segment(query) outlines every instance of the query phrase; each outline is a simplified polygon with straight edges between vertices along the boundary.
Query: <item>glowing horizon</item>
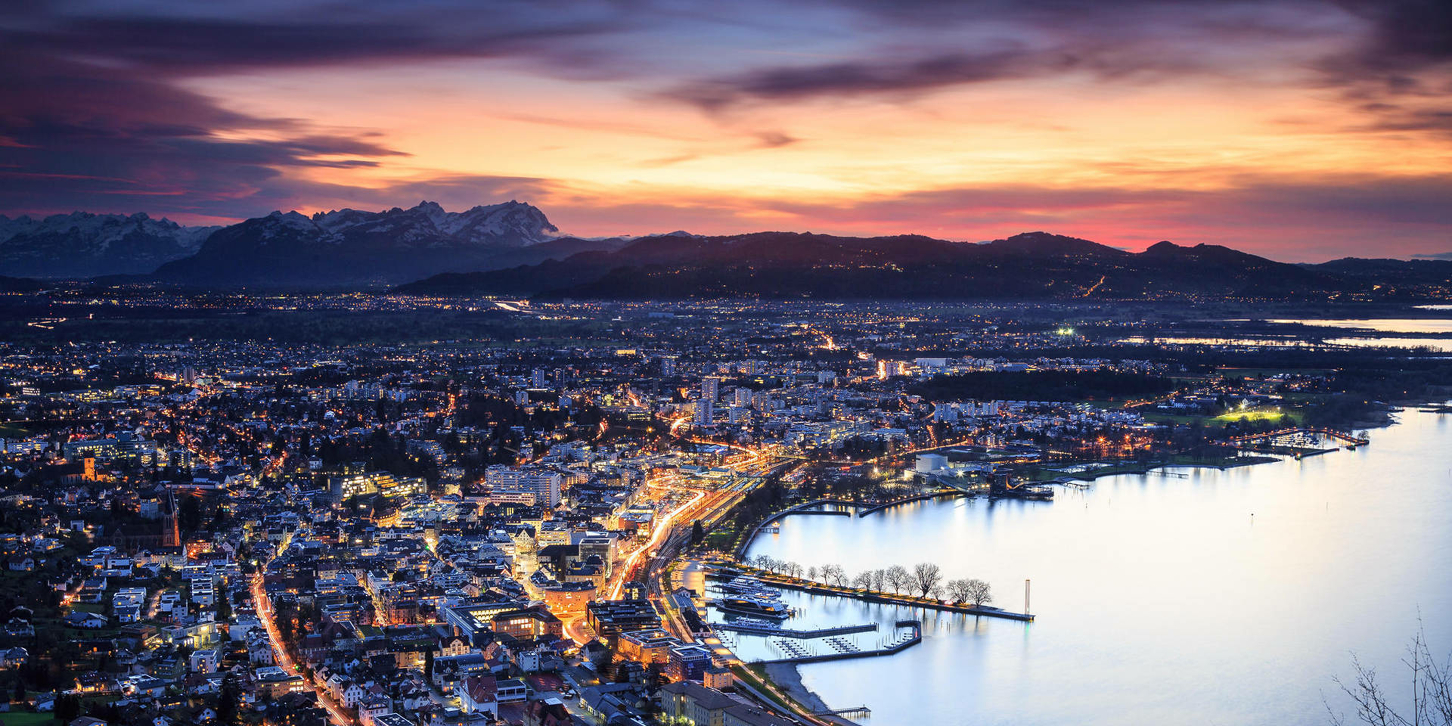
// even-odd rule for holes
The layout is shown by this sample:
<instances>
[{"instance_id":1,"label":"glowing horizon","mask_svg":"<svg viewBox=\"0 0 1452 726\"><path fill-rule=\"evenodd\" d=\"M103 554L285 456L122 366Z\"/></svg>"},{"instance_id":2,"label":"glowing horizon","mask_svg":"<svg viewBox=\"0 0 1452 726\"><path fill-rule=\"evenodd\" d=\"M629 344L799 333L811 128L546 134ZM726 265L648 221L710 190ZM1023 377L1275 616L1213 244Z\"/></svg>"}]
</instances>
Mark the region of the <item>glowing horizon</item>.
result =
<instances>
[{"instance_id":1,"label":"glowing horizon","mask_svg":"<svg viewBox=\"0 0 1452 726\"><path fill-rule=\"evenodd\" d=\"M691 3L516 5L354 3L347 11L256 2L221 8L76 3L3 20L11 109L0 112L0 177L7 194L1 213L144 212L186 223L226 223L279 210L409 207L426 198L452 209L516 199L539 206L563 232L583 236L638 235L683 229L704 235L780 229L853 235L916 234L974 242L1040 229L1136 250L1158 241L1222 244L1289 261L1452 252L1452 49L1422 28L1451 20L1452 11L1416 0L1390 2L980 3L822 0L788 6L749 2L708 13Z\"/></svg>"}]
</instances>

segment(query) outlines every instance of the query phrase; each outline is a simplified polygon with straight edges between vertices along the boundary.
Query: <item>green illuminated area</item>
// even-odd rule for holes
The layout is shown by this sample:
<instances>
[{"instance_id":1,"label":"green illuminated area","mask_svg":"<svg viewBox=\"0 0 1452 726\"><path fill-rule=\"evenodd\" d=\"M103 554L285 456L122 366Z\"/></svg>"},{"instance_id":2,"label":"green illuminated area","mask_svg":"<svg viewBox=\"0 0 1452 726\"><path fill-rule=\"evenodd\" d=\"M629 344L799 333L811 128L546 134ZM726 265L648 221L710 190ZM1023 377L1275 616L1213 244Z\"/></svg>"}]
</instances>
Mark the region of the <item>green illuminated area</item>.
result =
<instances>
[{"instance_id":1,"label":"green illuminated area","mask_svg":"<svg viewBox=\"0 0 1452 726\"><path fill-rule=\"evenodd\" d=\"M1212 418L1208 420L1214 424L1241 423L1275 422L1285 419L1286 423L1300 423L1301 417L1301 412L1280 407L1250 407L1241 409L1233 409Z\"/></svg>"}]
</instances>

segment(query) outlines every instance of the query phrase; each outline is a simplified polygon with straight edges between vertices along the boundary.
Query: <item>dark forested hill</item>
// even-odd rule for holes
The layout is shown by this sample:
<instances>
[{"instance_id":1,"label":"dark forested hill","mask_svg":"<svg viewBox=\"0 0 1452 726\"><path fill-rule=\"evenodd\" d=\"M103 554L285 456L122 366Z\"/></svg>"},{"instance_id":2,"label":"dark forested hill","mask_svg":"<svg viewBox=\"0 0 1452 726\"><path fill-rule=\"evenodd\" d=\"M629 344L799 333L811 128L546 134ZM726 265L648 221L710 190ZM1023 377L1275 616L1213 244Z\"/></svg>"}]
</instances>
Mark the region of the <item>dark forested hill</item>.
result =
<instances>
[{"instance_id":1,"label":"dark forested hill","mask_svg":"<svg viewBox=\"0 0 1452 726\"><path fill-rule=\"evenodd\" d=\"M538 264L480 273L443 275L399 287L399 293L469 295L481 294L612 299L670 299L722 297L848 299L1113 299L1218 300L1415 299L1434 298L1448 290L1452 263L1438 271L1425 264L1401 262L1376 270L1286 264L1216 245L1180 246L1164 241L1136 254L1081 239L1037 232L981 244L951 242L919 236L856 238L809 234L769 232L727 237L667 235L639 239L614 252L593 252Z\"/></svg>"}]
</instances>

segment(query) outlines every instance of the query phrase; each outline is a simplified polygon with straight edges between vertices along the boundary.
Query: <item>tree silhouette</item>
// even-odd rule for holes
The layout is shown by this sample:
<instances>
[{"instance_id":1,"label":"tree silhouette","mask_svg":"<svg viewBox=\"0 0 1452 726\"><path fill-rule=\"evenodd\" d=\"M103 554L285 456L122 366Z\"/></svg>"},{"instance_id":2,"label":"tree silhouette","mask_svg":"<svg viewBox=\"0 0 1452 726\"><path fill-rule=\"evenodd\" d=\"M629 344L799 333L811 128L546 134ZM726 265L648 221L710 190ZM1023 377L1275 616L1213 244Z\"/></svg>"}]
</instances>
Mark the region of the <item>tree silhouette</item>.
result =
<instances>
[{"instance_id":1,"label":"tree silhouette","mask_svg":"<svg viewBox=\"0 0 1452 726\"><path fill-rule=\"evenodd\" d=\"M938 584L941 580L941 571L938 565L931 563L920 563L914 566L911 577L911 585L917 589L922 597L926 597Z\"/></svg>"},{"instance_id":2,"label":"tree silhouette","mask_svg":"<svg viewBox=\"0 0 1452 726\"><path fill-rule=\"evenodd\" d=\"M1410 703L1394 705L1390 694L1384 688L1374 668L1364 665L1353 655L1354 681L1348 684L1338 677L1333 680L1354 705L1354 721L1374 726L1452 726L1452 655L1440 661L1433 656L1423 631L1419 628L1402 661L1409 672L1411 687ZM1331 723L1338 726L1348 723L1346 716L1336 711L1329 702L1323 700Z\"/></svg>"}]
</instances>

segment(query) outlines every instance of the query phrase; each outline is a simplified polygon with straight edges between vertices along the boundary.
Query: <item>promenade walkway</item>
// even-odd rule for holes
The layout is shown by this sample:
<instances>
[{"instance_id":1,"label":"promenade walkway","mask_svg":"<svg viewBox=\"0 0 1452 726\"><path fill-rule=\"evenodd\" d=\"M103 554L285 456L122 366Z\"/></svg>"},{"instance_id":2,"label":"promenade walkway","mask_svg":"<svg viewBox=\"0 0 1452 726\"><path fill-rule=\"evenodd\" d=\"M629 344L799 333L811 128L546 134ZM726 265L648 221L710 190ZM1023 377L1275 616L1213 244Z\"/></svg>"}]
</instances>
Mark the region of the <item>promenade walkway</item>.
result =
<instances>
[{"instance_id":1,"label":"promenade walkway","mask_svg":"<svg viewBox=\"0 0 1452 726\"><path fill-rule=\"evenodd\" d=\"M1013 612L990 606L975 607L967 604L956 604L924 597L835 586L780 574L736 563L738 564L713 564L714 571L736 575L749 575L771 586L797 590L817 594L847 597L874 603L927 608L941 611L1030 622L1035 619L1032 614Z\"/></svg>"}]
</instances>

